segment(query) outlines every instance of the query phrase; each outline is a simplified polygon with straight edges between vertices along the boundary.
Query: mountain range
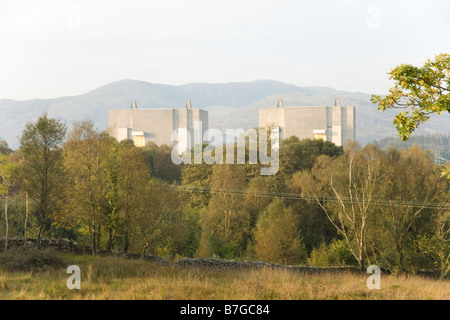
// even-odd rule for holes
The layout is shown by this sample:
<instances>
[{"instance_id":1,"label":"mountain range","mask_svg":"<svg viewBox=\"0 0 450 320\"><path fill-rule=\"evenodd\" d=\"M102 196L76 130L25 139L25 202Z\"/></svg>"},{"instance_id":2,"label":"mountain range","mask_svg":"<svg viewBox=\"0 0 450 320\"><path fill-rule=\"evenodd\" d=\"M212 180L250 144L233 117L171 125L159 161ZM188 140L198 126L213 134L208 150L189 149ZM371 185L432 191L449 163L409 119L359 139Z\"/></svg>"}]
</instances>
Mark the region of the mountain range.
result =
<instances>
[{"instance_id":1,"label":"mountain range","mask_svg":"<svg viewBox=\"0 0 450 320\"><path fill-rule=\"evenodd\" d=\"M362 145L377 139L397 135L392 121L397 111L392 109L385 112L377 110L377 106L370 102L371 94L341 91L326 87L302 87L271 80L261 80L249 82L217 83L213 84L203 83L192 83L178 86L152 83L135 80L122 80L105 85L81 95L64 97L53 99L37 99L22 101L7 99L0 99L0 138L6 140L11 148L16 149L19 145L19 138L27 121L34 121L42 112L47 112L49 116L60 118L70 126L73 120L91 119L99 129L106 129L108 125L108 109L129 108L132 100L137 101L138 108L184 108L187 100L191 100L192 107L203 108L209 112L209 127L223 130L258 126L258 108L276 106L279 98L283 99L284 106L333 106L336 97L340 98L341 105L354 105L356 110L356 138ZM431 133L441 133L450 134L450 114L435 116L418 130L416 134Z\"/></svg>"}]
</instances>

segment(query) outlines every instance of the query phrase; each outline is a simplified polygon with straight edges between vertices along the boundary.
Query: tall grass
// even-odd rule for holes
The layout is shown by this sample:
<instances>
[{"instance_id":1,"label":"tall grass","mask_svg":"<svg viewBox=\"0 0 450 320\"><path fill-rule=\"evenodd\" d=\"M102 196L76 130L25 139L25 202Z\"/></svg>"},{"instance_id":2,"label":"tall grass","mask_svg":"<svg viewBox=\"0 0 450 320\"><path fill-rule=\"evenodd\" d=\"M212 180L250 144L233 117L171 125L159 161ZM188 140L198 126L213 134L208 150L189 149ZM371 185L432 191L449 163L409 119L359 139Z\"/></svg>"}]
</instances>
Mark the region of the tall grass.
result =
<instances>
[{"instance_id":1,"label":"tall grass","mask_svg":"<svg viewBox=\"0 0 450 320\"><path fill-rule=\"evenodd\" d=\"M98 300L113 299L190 299L194 300L211 299L253 299L260 300L281 299L285 300L298 299L443 299L450 300L450 281L436 280L413 276L381 275L381 290L369 290L366 286L367 276L352 273L326 274L315 275L293 273L289 271L265 269L259 270L225 271L210 271L193 269L189 270L157 266L142 260L125 260L120 258L65 255L68 264L78 264L81 269L81 289L69 290L66 286L67 275L64 269L39 272L10 272L0 269L0 299L94 299Z\"/></svg>"}]
</instances>

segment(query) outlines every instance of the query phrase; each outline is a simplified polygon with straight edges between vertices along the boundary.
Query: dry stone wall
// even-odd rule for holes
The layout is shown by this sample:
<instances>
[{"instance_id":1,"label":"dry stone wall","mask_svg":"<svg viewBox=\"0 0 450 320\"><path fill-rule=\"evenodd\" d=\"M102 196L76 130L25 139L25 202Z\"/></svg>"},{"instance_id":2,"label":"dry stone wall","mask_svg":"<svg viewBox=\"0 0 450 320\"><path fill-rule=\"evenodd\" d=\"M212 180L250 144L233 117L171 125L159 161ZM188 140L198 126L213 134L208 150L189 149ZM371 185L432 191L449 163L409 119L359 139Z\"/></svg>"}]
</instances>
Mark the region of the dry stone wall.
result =
<instances>
[{"instance_id":1,"label":"dry stone wall","mask_svg":"<svg viewBox=\"0 0 450 320\"><path fill-rule=\"evenodd\" d=\"M357 268L353 267L323 267L301 266L290 266L272 263L257 261L242 261L219 259L214 259L187 258L183 259L179 259L173 263L173 267L187 269L201 269L217 271L252 269L261 269L265 268L270 269L286 270L294 272L299 272L313 274L317 274L329 272L349 272L347 271L359 272ZM90 254L90 249L75 242L65 239L50 239L44 238L42 241L42 248L51 248L60 252L82 254ZM151 255L127 254L124 258L131 259L141 259L161 266L170 267L172 264L167 260L160 257ZM8 249L12 248L24 246L24 239L20 237L8 238ZM123 253L108 253L102 252L101 255L110 256L124 257ZM36 245L38 239L32 238L27 238L27 245ZM5 238L0 238L0 248L4 248L5 242Z\"/></svg>"},{"instance_id":2,"label":"dry stone wall","mask_svg":"<svg viewBox=\"0 0 450 320\"><path fill-rule=\"evenodd\" d=\"M87 252L88 248L82 246L76 242L71 241L67 239L53 239L43 238L40 245L44 248L51 248L59 252L72 253L80 253ZM19 247L23 247L25 244L23 238L19 237L8 238L8 249ZM37 245L37 238L26 238L26 245L32 246L33 245ZM5 238L0 238L0 248L5 248Z\"/></svg>"},{"instance_id":3,"label":"dry stone wall","mask_svg":"<svg viewBox=\"0 0 450 320\"><path fill-rule=\"evenodd\" d=\"M258 261L242 261L218 259L192 259L189 258L185 259L180 259L175 262L175 267L186 268L201 268L209 270L225 270L248 269L260 269L265 268L272 269L287 270L289 271L316 274L327 272L344 272L353 271L358 272L357 268L351 267L322 267L300 266L290 266Z\"/></svg>"}]
</instances>

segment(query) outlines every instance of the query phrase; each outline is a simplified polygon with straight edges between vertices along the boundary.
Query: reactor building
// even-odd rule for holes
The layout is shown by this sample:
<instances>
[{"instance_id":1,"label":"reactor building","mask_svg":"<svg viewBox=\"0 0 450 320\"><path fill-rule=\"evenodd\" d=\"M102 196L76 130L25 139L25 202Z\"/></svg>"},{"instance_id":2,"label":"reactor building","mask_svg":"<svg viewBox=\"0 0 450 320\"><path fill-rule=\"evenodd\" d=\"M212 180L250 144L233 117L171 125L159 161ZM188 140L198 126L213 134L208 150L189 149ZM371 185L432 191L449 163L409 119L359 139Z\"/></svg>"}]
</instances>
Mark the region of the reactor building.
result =
<instances>
[{"instance_id":1,"label":"reactor building","mask_svg":"<svg viewBox=\"0 0 450 320\"><path fill-rule=\"evenodd\" d=\"M119 141L128 139L133 140L136 147L143 147L149 142L153 142L159 146L163 145L174 146L175 140L180 153L194 146L194 138L200 134L202 138L208 127L208 112L204 110L196 108L192 108L190 100L186 101L186 108L137 108L136 101L132 101L130 109L113 109L109 110L109 133Z\"/></svg>"},{"instance_id":2,"label":"reactor building","mask_svg":"<svg viewBox=\"0 0 450 320\"><path fill-rule=\"evenodd\" d=\"M296 136L300 139L321 139L332 142L339 146L345 145L349 141L355 141L355 108L352 106L341 106L338 98L335 99L335 106L284 106L282 99L278 99L278 107L259 108L259 127L275 126L279 128L280 140L292 136Z\"/></svg>"}]
</instances>

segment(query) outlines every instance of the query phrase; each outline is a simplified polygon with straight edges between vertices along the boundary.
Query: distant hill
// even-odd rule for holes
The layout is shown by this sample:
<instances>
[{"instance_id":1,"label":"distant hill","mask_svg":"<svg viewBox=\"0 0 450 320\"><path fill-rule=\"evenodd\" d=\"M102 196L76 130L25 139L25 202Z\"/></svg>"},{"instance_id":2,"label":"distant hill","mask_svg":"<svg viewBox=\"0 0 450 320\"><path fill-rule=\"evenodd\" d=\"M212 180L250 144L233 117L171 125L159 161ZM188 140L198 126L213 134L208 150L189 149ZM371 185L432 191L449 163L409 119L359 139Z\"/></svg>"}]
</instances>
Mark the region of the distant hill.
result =
<instances>
[{"instance_id":1,"label":"distant hill","mask_svg":"<svg viewBox=\"0 0 450 320\"><path fill-rule=\"evenodd\" d=\"M276 106L278 98L282 98L285 106L307 106L334 105L334 98L339 97L342 105L354 105L356 109L356 134L358 141L364 144L373 140L395 135L395 131L392 127L393 112L380 112L370 101L369 94L347 92L325 87L301 87L270 80L261 80L250 82L222 83L213 84L195 83L177 86L151 83L134 80L120 80L106 85L81 95L51 99L40 99L24 101L0 99L0 138L4 138L13 149L17 148L20 135L27 121L32 121L46 110L50 116L60 118L69 124L75 120L91 119L101 130L108 127L108 109L129 108L132 100L136 100L139 108L167 107L176 108L184 108L186 100L191 100L193 107L200 107L209 111L209 126L220 129L253 127L258 125L258 108ZM432 118L430 123L422 127L418 132L427 133L443 133L450 134L449 115Z\"/></svg>"},{"instance_id":2,"label":"distant hill","mask_svg":"<svg viewBox=\"0 0 450 320\"><path fill-rule=\"evenodd\" d=\"M376 145L382 149L386 150L391 147L394 147L400 150L405 148L409 148L413 146L419 146L423 150L428 150L429 154L432 156L433 160L436 164L442 164L450 162L450 135L440 134L429 134L425 135L414 135L407 141L402 141L397 138L393 138L389 137L378 140L374 140L372 143Z\"/></svg>"}]
</instances>

